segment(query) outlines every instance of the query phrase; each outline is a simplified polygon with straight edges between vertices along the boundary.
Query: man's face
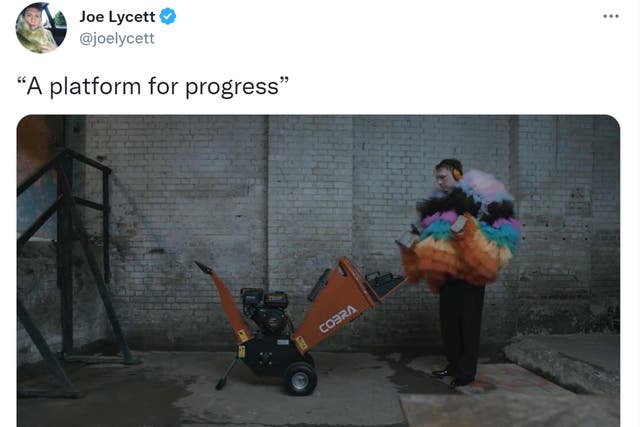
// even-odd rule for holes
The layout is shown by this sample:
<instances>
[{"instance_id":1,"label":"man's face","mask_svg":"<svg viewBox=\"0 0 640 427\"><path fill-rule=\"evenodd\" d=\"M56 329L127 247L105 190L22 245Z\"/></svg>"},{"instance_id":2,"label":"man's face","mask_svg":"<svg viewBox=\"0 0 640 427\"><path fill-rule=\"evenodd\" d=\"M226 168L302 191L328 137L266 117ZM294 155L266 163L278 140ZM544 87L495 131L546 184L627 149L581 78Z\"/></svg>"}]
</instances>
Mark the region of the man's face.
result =
<instances>
[{"instance_id":1,"label":"man's face","mask_svg":"<svg viewBox=\"0 0 640 427\"><path fill-rule=\"evenodd\" d=\"M436 182L440 189L446 193L449 193L453 188L456 182L450 170L446 168L440 168L435 171Z\"/></svg>"},{"instance_id":2,"label":"man's face","mask_svg":"<svg viewBox=\"0 0 640 427\"><path fill-rule=\"evenodd\" d=\"M25 12L24 18L29 25L31 30L35 30L37 28L41 25L41 13L38 9L32 8L28 8Z\"/></svg>"}]
</instances>

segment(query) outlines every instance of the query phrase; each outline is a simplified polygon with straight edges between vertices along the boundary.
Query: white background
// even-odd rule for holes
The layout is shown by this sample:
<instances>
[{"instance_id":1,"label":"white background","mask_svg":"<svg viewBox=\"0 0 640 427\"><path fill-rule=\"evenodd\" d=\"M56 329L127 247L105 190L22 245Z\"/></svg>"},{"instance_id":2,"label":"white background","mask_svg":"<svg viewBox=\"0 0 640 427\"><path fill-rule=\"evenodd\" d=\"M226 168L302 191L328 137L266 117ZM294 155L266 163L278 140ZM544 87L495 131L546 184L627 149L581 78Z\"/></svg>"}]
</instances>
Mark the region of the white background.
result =
<instances>
[{"instance_id":1,"label":"white background","mask_svg":"<svg viewBox=\"0 0 640 427\"><path fill-rule=\"evenodd\" d=\"M468 114L609 114L617 119L621 128L621 236L622 272L621 295L621 377L622 425L638 425L640 293L637 269L640 232L638 227L639 107L640 14L637 2L615 0L421 1L181 1L56 1L53 5L64 13L69 27L65 42L52 53L39 55L27 51L16 41L14 20L27 2L3 1L0 30L2 95L0 177L4 207L0 210L2 231L2 272L6 280L1 289L4 382L1 401L15 418L15 254L16 124L27 114ZM229 100L206 94L186 102L181 89L175 96L58 96L52 102L46 92L50 80L94 78L113 81L140 81L145 93L147 80L154 75L165 81L195 81L271 81L285 75L289 77L277 96L239 96ZM79 42L81 32L113 34L154 33L155 45L84 47ZM94 13L156 11L156 24L79 24L82 9ZM27 85L16 82L20 76L37 76L46 94L26 94ZM177 21L169 26L160 23L157 14L166 6L176 9ZM618 14L620 18L602 18L606 14Z\"/></svg>"}]
</instances>

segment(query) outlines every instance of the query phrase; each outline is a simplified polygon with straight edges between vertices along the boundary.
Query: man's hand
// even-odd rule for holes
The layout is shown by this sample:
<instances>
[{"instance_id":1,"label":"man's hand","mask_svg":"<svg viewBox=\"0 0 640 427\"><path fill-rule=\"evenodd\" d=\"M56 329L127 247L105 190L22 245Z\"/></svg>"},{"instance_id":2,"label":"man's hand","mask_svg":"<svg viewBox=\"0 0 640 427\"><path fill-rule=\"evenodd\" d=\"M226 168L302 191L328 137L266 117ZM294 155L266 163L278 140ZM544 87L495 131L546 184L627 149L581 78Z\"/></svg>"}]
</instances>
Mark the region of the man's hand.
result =
<instances>
[{"instance_id":1,"label":"man's hand","mask_svg":"<svg viewBox=\"0 0 640 427\"><path fill-rule=\"evenodd\" d=\"M450 233L453 240L460 240L464 235L464 229L463 229L458 232L451 231Z\"/></svg>"},{"instance_id":2,"label":"man's hand","mask_svg":"<svg viewBox=\"0 0 640 427\"><path fill-rule=\"evenodd\" d=\"M457 240L463 237L464 231L465 226L468 219L466 216L460 215L452 225L451 224L450 231L452 239Z\"/></svg>"}]
</instances>

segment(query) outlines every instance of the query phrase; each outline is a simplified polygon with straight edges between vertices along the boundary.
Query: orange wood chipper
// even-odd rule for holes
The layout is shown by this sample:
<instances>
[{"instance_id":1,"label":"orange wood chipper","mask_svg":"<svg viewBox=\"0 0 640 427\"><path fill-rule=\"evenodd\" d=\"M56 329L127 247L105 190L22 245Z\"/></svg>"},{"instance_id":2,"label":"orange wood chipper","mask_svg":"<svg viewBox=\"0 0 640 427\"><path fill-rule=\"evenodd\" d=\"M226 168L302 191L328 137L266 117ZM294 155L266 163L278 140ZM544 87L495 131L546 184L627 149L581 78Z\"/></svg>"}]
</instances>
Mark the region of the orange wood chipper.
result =
<instances>
[{"instance_id":1,"label":"orange wood chipper","mask_svg":"<svg viewBox=\"0 0 640 427\"><path fill-rule=\"evenodd\" d=\"M390 273L382 274L375 272L363 276L347 257L341 257L333 269L325 270L309 294L308 299L312 303L303 321L296 330L286 311L289 297L283 292L267 292L258 288L241 288L242 313L256 324L258 329L251 332L227 287L212 269L196 261L199 268L206 274L210 275L220 295L221 303L233 329L237 343L237 350L235 358L216 386L219 391L225 384L229 374L240 358L258 376L284 376L286 388L293 395L301 396L311 394L317 383L314 360L308 352L322 341L382 301L406 282L405 278Z\"/></svg>"}]
</instances>

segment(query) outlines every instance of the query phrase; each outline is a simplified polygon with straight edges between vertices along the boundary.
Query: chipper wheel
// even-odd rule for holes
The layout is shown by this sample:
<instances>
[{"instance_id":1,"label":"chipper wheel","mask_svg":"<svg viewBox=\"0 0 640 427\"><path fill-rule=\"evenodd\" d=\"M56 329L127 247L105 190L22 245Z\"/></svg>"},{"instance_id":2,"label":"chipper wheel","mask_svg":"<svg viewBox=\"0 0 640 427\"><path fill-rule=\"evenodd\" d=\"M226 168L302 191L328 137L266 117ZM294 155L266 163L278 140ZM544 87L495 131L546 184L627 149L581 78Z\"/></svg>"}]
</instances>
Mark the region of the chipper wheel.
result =
<instances>
[{"instance_id":1,"label":"chipper wheel","mask_svg":"<svg viewBox=\"0 0 640 427\"><path fill-rule=\"evenodd\" d=\"M309 364L305 362L297 362L289 365L284 375L286 387L290 394L297 396L303 396L310 395L314 390L317 384L317 376L313 367Z\"/></svg>"}]
</instances>

